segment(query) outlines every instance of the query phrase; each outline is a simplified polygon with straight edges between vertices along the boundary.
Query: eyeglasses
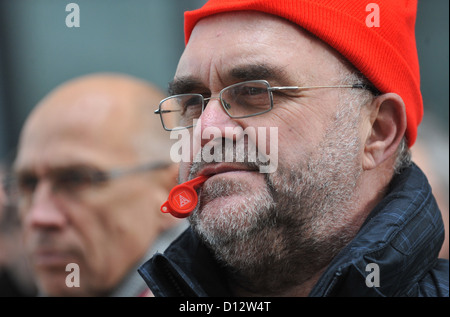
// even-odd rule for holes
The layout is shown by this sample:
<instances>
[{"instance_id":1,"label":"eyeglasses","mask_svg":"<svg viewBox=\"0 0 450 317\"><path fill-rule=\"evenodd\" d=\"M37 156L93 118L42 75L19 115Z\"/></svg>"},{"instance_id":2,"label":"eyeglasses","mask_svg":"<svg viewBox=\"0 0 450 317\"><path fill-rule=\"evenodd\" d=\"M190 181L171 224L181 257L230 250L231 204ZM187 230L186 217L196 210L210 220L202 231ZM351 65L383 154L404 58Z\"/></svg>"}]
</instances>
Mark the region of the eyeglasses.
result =
<instances>
[{"instance_id":1,"label":"eyeglasses","mask_svg":"<svg viewBox=\"0 0 450 317\"><path fill-rule=\"evenodd\" d=\"M50 180L53 191L73 195L87 188L92 187L99 186L115 179L129 175L168 167L170 163L162 162L158 162L140 165L125 169L115 169L107 171L102 171L92 167L84 166L55 169L51 171L43 177L39 177L31 172L20 172L16 175L7 177L3 181L3 185L8 196L11 200L17 202L24 199L28 199L32 197L40 181L45 177Z\"/></svg>"},{"instance_id":2,"label":"eyeglasses","mask_svg":"<svg viewBox=\"0 0 450 317\"><path fill-rule=\"evenodd\" d=\"M265 80L252 80L231 85L221 90L218 97L210 97L206 98L200 94L180 94L167 97L161 101L158 108L154 113L160 115L161 120L164 130L171 131L194 127L194 120L198 119L204 110L209 100L214 99L220 100L221 105L229 117L236 119L251 117L263 114L273 109L273 92L284 90L300 90L326 88L342 88L365 89L376 92L375 88L363 84L343 85L319 86L295 86L273 87Z\"/></svg>"}]
</instances>

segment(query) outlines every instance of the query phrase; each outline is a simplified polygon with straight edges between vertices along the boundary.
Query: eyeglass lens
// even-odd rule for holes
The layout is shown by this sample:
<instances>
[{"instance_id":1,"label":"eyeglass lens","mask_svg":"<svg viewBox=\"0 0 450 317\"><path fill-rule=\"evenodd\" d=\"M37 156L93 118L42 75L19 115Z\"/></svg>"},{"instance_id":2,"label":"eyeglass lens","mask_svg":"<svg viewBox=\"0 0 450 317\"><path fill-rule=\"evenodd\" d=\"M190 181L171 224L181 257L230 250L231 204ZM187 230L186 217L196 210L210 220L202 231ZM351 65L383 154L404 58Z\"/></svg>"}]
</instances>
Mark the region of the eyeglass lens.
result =
<instances>
[{"instance_id":1,"label":"eyeglass lens","mask_svg":"<svg viewBox=\"0 0 450 317\"><path fill-rule=\"evenodd\" d=\"M264 81L250 81L232 85L222 90L219 96L223 107L230 117L237 118L259 114L270 110L271 106L271 97L268 83ZM194 121L199 118L202 112L202 108L207 104L210 98L203 98L203 96L198 94L185 94L181 95L176 95L168 98L163 101L160 106L162 119L166 128L171 129L178 127L185 127L192 126Z\"/></svg>"}]
</instances>

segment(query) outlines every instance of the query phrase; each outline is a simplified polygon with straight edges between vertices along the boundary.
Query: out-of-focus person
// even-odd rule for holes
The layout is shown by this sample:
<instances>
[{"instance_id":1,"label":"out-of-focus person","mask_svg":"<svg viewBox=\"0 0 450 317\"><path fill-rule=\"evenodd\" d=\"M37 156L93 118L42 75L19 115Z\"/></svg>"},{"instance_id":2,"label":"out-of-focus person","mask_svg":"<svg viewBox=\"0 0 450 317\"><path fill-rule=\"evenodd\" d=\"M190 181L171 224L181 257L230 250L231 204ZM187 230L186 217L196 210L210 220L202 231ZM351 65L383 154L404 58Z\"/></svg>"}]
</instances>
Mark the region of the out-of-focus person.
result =
<instances>
[{"instance_id":1,"label":"out-of-focus person","mask_svg":"<svg viewBox=\"0 0 450 317\"><path fill-rule=\"evenodd\" d=\"M21 233L21 223L15 208L7 194L6 182L7 176L6 167L0 163L0 297L27 297L36 295L36 289L33 275L27 260Z\"/></svg>"},{"instance_id":2,"label":"out-of-focus person","mask_svg":"<svg viewBox=\"0 0 450 317\"><path fill-rule=\"evenodd\" d=\"M445 233L445 239L438 257L449 259L449 140L437 119L435 114L429 112L424 115L423 123L420 126L416 144L411 150L412 154L412 158L417 165L423 170L427 177L441 212L444 221Z\"/></svg>"},{"instance_id":3,"label":"out-of-focus person","mask_svg":"<svg viewBox=\"0 0 450 317\"><path fill-rule=\"evenodd\" d=\"M168 133L161 132L159 119L154 116L151 107L165 95L152 84L125 74L102 73L83 76L64 83L57 87L41 100L26 120L20 137L17 156L13 168L18 210L23 222L24 241L37 282L40 296L152 296L150 291L137 273L138 266L155 251L154 247L163 248L184 224L161 213L159 209L170 189L176 182L178 166L171 162L169 153L171 144Z\"/></svg>"}]
</instances>

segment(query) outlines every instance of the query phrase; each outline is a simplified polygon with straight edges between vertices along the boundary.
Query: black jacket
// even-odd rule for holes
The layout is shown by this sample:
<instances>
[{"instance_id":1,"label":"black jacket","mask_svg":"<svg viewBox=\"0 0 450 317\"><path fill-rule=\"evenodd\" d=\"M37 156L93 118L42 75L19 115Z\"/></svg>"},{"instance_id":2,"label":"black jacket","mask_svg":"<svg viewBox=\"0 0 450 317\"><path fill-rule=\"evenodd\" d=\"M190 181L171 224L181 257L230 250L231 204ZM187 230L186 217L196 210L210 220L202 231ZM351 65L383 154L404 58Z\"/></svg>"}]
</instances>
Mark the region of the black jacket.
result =
<instances>
[{"instance_id":1,"label":"black jacket","mask_svg":"<svg viewBox=\"0 0 450 317\"><path fill-rule=\"evenodd\" d=\"M437 258L444 239L444 228L441 215L426 178L419 168L414 164L392 179L389 192L371 213L356 236L332 261L311 291L310 296L318 297L327 296L449 296L449 261ZM189 228L162 254L157 254L139 268L139 272L155 296L210 296L219 297L233 296L227 285L223 269L215 260L212 254ZM378 271L378 280L373 276Z\"/></svg>"}]
</instances>

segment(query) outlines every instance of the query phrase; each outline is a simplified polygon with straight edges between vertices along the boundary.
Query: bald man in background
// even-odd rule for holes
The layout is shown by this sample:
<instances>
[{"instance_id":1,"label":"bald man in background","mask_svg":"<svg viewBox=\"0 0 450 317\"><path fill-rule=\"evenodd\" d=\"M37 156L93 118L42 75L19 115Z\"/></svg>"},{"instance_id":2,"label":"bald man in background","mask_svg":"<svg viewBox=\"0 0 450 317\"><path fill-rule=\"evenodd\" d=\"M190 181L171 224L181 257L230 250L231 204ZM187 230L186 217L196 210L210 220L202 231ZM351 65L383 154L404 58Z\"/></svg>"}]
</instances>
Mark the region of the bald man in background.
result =
<instances>
[{"instance_id":1,"label":"bald man in background","mask_svg":"<svg viewBox=\"0 0 450 317\"><path fill-rule=\"evenodd\" d=\"M161 131L159 119L153 114L153 109L165 95L156 88L143 80L124 75L123 74L92 74L66 82L51 92L40 102L27 119L22 131L14 169L18 208L23 224L25 245L35 274L40 294L48 296L145 296L151 294L144 282L138 275L137 269L157 248L159 252L167 244L161 243L161 235L166 234L167 243L184 228L184 223L160 212L159 207L165 200L171 188L177 184L177 166L171 163L169 154L171 143L168 134Z\"/></svg>"},{"instance_id":2,"label":"bald man in background","mask_svg":"<svg viewBox=\"0 0 450 317\"><path fill-rule=\"evenodd\" d=\"M31 297L36 295L36 289L33 275L31 271L27 260L21 233L21 226L17 211L8 196L8 189L3 186L7 184L6 178L8 173L8 166L5 162L0 162L0 297Z\"/></svg>"}]
</instances>

